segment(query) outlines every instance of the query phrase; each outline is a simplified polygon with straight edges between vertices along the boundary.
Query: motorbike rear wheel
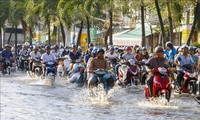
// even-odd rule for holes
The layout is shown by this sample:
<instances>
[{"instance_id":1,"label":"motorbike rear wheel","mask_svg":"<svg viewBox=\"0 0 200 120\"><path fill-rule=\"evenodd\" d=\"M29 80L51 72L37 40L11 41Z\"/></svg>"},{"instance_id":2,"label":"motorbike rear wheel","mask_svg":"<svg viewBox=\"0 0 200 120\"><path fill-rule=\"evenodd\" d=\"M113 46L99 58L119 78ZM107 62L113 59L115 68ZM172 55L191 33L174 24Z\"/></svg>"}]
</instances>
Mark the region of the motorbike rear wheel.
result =
<instances>
[{"instance_id":1,"label":"motorbike rear wheel","mask_svg":"<svg viewBox=\"0 0 200 120\"><path fill-rule=\"evenodd\" d=\"M188 93L191 94L196 94L197 90L196 89L196 82L190 82L188 85Z\"/></svg>"}]
</instances>

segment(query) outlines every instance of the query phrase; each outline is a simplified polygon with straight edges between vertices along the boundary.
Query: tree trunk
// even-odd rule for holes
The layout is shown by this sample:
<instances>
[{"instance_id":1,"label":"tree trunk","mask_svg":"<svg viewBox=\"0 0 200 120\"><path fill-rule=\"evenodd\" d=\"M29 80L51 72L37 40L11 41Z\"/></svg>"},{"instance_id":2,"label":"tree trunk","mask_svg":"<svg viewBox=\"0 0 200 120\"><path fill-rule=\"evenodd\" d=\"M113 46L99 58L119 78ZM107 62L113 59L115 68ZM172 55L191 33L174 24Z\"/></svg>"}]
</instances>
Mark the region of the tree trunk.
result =
<instances>
[{"instance_id":1,"label":"tree trunk","mask_svg":"<svg viewBox=\"0 0 200 120\"><path fill-rule=\"evenodd\" d=\"M87 41L88 47L91 41L90 36L90 25L89 18L90 17L86 16L87 24L87 31L88 43Z\"/></svg>"},{"instance_id":2,"label":"tree trunk","mask_svg":"<svg viewBox=\"0 0 200 120\"><path fill-rule=\"evenodd\" d=\"M2 32L2 28L0 26L0 49L2 47L3 49L3 45Z\"/></svg>"},{"instance_id":3,"label":"tree trunk","mask_svg":"<svg viewBox=\"0 0 200 120\"><path fill-rule=\"evenodd\" d=\"M112 33L113 31L112 30L112 26L113 22L112 24L112 19L113 13L112 15L112 10L109 10L110 20L110 28L109 26L110 30L110 34L109 41L109 45L113 45L113 40Z\"/></svg>"},{"instance_id":4,"label":"tree trunk","mask_svg":"<svg viewBox=\"0 0 200 120\"><path fill-rule=\"evenodd\" d=\"M80 29L79 31L77 40L76 44L77 48L80 44L81 37L82 33L83 25L83 20L81 20L81 24Z\"/></svg>"},{"instance_id":5,"label":"tree trunk","mask_svg":"<svg viewBox=\"0 0 200 120\"><path fill-rule=\"evenodd\" d=\"M196 22L199 14L200 8L200 3L197 2L196 5L194 13L194 18L193 23L190 34L187 40L187 45L190 45L190 42L194 33L195 28L196 26Z\"/></svg>"},{"instance_id":6,"label":"tree trunk","mask_svg":"<svg viewBox=\"0 0 200 120\"><path fill-rule=\"evenodd\" d=\"M14 28L13 26L12 29L11 29L9 37L7 43L8 45L10 42L11 38Z\"/></svg>"},{"instance_id":7,"label":"tree trunk","mask_svg":"<svg viewBox=\"0 0 200 120\"><path fill-rule=\"evenodd\" d=\"M65 35L64 26L63 25L61 21L60 20L60 25L62 37L64 47L66 45L65 40L66 42Z\"/></svg>"},{"instance_id":8,"label":"tree trunk","mask_svg":"<svg viewBox=\"0 0 200 120\"><path fill-rule=\"evenodd\" d=\"M33 34L32 33L32 29L33 28L29 27L29 41L31 46L32 44L32 40Z\"/></svg>"},{"instance_id":9,"label":"tree trunk","mask_svg":"<svg viewBox=\"0 0 200 120\"><path fill-rule=\"evenodd\" d=\"M169 31L169 40L172 41L173 37L173 26L171 14L170 4L170 0L167 0L167 4L168 14L169 28L170 28Z\"/></svg>"},{"instance_id":10,"label":"tree trunk","mask_svg":"<svg viewBox=\"0 0 200 120\"><path fill-rule=\"evenodd\" d=\"M17 56L17 25L15 25L15 56Z\"/></svg>"},{"instance_id":11,"label":"tree trunk","mask_svg":"<svg viewBox=\"0 0 200 120\"><path fill-rule=\"evenodd\" d=\"M51 40L50 27L50 20L48 20L48 26L47 24L48 29L47 27L48 31L48 44L51 45Z\"/></svg>"},{"instance_id":12,"label":"tree trunk","mask_svg":"<svg viewBox=\"0 0 200 120\"><path fill-rule=\"evenodd\" d=\"M106 50L108 50L108 40L107 42L110 31L111 27L110 25L107 31L104 39Z\"/></svg>"},{"instance_id":13,"label":"tree trunk","mask_svg":"<svg viewBox=\"0 0 200 120\"><path fill-rule=\"evenodd\" d=\"M142 25L141 23L142 27L142 46L145 46L145 26L144 22L145 24L144 17L144 4L143 0L141 0L141 19Z\"/></svg>"},{"instance_id":14,"label":"tree trunk","mask_svg":"<svg viewBox=\"0 0 200 120\"><path fill-rule=\"evenodd\" d=\"M160 11L159 4L158 5L158 0L155 0L156 11L157 11L158 16L160 24L162 36L163 39L161 40L166 41L166 37L165 33L164 26L162 18ZM162 42L161 41L161 43L162 43Z\"/></svg>"}]
</instances>

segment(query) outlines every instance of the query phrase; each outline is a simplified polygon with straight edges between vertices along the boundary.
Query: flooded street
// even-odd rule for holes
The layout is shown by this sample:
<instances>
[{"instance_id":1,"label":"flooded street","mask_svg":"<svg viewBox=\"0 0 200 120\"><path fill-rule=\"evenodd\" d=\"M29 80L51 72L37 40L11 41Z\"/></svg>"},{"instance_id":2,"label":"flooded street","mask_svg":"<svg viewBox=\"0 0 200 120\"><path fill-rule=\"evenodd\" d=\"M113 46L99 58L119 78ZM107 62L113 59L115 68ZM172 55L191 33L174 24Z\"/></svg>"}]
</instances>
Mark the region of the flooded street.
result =
<instances>
[{"instance_id":1,"label":"flooded street","mask_svg":"<svg viewBox=\"0 0 200 120\"><path fill-rule=\"evenodd\" d=\"M37 85L32 83L37 83L41 82L30 77L20 71L18 72L13 72L10 76L6 75L0 77L1 91L0 101L1 103L1 115L0 113L1 120L64 120L98 120L102 119L115 120L121 119L122 120L148 120L152 119L157 120L157 119L162 120L172 119L183 120L185 119L190 120L200 120L200 105L196 103L193 97L188 95L182 96L174 95L173 93L170 103L166 105L159 101L155 102L147 102L144 96L143 90L143 86L136 88L129 88L123 89L117 86L109 92L108 98L102 99L95 99L89 96L88 91L84 88L80 88L68 83L62 78L56 78L56 85L54 86Z\"/></svg>"}]
</instances>

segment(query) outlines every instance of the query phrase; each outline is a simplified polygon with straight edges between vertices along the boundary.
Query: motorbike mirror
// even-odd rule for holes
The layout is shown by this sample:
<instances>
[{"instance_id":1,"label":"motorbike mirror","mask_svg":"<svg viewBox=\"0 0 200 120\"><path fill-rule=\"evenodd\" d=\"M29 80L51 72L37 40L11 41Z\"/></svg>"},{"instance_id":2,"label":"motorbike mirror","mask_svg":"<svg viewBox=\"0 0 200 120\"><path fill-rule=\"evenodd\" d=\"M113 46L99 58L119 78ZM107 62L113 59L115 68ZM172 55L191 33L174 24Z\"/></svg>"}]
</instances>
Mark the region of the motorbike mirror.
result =
<instances>
[{"instance_id":1,"label":"motorbike mirror","mask_svg":"<svg viewBox=\"0 0 200 120\"><path fill-rule=\"evenodd\" d=\"M120 59L124 59L125 58L121 56Z\"/></svg>"}]
</instances>

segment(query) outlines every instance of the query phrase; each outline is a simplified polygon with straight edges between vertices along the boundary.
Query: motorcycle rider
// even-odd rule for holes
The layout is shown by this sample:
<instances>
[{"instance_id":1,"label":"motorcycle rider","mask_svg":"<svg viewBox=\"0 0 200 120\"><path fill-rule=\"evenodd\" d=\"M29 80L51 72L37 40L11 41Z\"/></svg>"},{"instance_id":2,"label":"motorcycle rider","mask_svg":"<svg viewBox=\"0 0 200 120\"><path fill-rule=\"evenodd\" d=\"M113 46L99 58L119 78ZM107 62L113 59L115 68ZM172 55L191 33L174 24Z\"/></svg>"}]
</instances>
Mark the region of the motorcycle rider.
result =
<instances>
[{"instance_id":1,"label":"motorcycle rider","mask_svg":"<svg viewBox=\"0 0 200 120\"><path fill-rule=\"evenodd\" d=\"M88 61L92 55L92 52L93 48L89 48L86 52L86 55L84 57L84 62L86 66L88 62Z\"/></svg>"},{"instance_id":2,"label":"motorcycle rider","mask_svg":"<svg viewBox=\"0 0 200 120\"><path fill-rule=\"evenodd\" d=\"M72 71L74 63L73 62L82 58L82 54L78 51L76 46L74 43L72 46L72 51L69 52L69 57L68 55L70 62L71 60L71 63L69 71L70 73Z\"/></svg>"},{"instance_id":3,"label":"motorcycle rider","mask_svg":"<svg viewBox=\"0 0 200 120\"><path fill-rule=\"evenodd\" d=\"M115 52L114 50L116 49L112 46L109 48L109 52L107 53L106 53L105 57L109 60L114 59L114 58L118 60L118 56Z\"/></svg>"},{"instance_id":4,"label":"motorcycle rider","mask_svg":"<svg viewBox=\"0 0 200 120\"><path fill-rule=\"evenodd\" d=\"M191 56L188 52L188 45L184 44L183 46L182 44L182 51L183 51L181 54L177 55L176 59L175 57L175 61L177 65L177 71L178 71L177 75L177 79L179 87L179 92L180 92L182 88L181 83L183 79L184 75L184 71L182 66L186 64L194 64L194 62Z\"/></svg>"},{"instance_id":5,"label":"motorcycle rider","mask_svg":"<svg viewBox=\"0 0 200 120\"><path fill-rule=\"evenodd\" d=\"M2 59L3 65L3 69L2 73L7 73L6 68L6 61L4 60L8 59L8 60L12 61L13 57L13 55L11 51L11 46L7 44L6 44L4 48L5 48L2 52ZM11 66L12 66L12 62L11 61Z\"/></svg>"},{"instance_id":6,"label":"motorcycle rider","mask_svg":"<svg viewBox=\"0 0 200 120\"><path fill-rule=\"evenodd\" d=\"M30 70L33 72L35 72L34 69L35 63L34 62L39 58L41 58L41 53L38 51L38 47L37 46L33 46L33 50L30 54L30 63L29 61L30 66Z\"/></svg>"},{"instance_id":7,"label":"motorcycle rider","mask_svg":"<svg viewBox=\"0 0 200 120\"><path fill-rule=\"evenodd\" d=\"M53 53L56 57L57 58L61 57L60 56L59 46L58 45L54 45L52 51L51 49L51 53Z\"/></svg>"},{"instance_id":8,"label":"motorcycle rider","mask_svg":"<svg viewBox=\"0 0 200 120\"><path fill-rule=\"evenodd\" d=\"M189 49L189 53L191 56L195 64L196 66L198 61L198 56L195 55L195 50L193 46L190 46Z\"/></svg>"},{"instance_id":9,"label":"motorcycle rider","mask_svg":"<svg viewBox=\"0 0 200 120\"><path fill-rule=\"evenodd\" d=\"M171 41L168 41L166 44L166 49L169 51L167 55L169 61L172 63L174 59L174 57L177 53L177 51L175 47L173 45Z\"/></svg>"},{"instance_id":10,"label":"motorcycle rider","mask_svg":"<svg viewBox=\"0 0 200 120\"><path fill-rule=\"evenodd\" d=\"M97 50L97 57L93 58L90 62L89 67L89 73L93 74L89 76L91 76L89 80L88 81L88 87L91 88L97 83L97 75L95 75L93 71L99 69L110 70L110 67L108 61L105 59L104 58L105 51L101 48ZM114 86L114 80L108 72L106 75L103 76L109 76L108 80L107 78L106 80L108 84L111 88Z\"/></svg>"},{"instance_id":11,"label":"motorcycle rider","mask_svg":"<svg viewBox=\"0 0 200 120\"><path fill-rule=\"evenodd\" d=\"M19 62L20 68L23 68L24 67L24 63L22 62L25 62L21 59L24 57L28 57L29 56L29 52L27 44L26 46L25 44L19 52Z\"/></svg>"},{"instance_id":12,"label":"motorcycle rider","mask_svg":"<svg viewBox=\"0 0 200 120\"><path fill-rule=\"evenodd\" d=\"M166 68L170 67L168 60L164 58L164 50L161 46L157 46L154 51L155 52L155 56L151 57L146 63L147 67L147 71L151 72L149 73L149 77L147 79L147 84L149 88L150 94L151 97L152 95L153 88L153 84L154 72L153 74L152 69L156 69L160 67L164 67Z\"/></svg>"},{"instance_id":13,"label":"motorcycle rider","mask_svg":"<svg viewBox=\"0 0 200 120\"><path fill-rule=\"evenodd\" d=\"M42 54L41 58L42 62L43 74L44 77L45 75L46 68L46 64L48 61L52 61L55 62L55 67L57 65L56 56L52 53L51 52L51 48L48 44L45 48L46 52L43 54ZM55 70L55 75L56 73L56 68Z\"/></svg>"}]
</instances>

